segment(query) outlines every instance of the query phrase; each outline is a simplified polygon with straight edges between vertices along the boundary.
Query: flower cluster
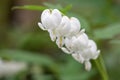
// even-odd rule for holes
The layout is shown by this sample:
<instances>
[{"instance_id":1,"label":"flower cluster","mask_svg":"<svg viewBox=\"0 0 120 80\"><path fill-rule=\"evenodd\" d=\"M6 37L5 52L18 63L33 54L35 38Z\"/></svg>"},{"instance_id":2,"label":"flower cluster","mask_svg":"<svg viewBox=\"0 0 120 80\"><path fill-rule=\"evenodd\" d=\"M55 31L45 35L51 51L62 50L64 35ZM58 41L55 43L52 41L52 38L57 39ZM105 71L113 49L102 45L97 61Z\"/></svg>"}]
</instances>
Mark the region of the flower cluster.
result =
<instances>
[{"instance_id":1,"label":"flower cluster","mask_svg":"<svg viewBox=\"0 0 120 80\"><path fill-rule=\"evenodd\" d=\"M59 10L55 9L51 10L53 9L46 9L42 12L41 17L41 23L39 22L38 24L41 29L49 32L51 40L56 42L56 43L60 49L66 53L71 54L74 59L81 63L84 63L85 65L85 69L90 71L91 67L90 59L96 59L98 56L100 52L97 48L96 43L92 40L90 40L85 32L85 29L81 29L81 26L79 20L77 18L73 17L70 18L64 15L62 15L62 14Z\"/></svg>"}]
</instances>

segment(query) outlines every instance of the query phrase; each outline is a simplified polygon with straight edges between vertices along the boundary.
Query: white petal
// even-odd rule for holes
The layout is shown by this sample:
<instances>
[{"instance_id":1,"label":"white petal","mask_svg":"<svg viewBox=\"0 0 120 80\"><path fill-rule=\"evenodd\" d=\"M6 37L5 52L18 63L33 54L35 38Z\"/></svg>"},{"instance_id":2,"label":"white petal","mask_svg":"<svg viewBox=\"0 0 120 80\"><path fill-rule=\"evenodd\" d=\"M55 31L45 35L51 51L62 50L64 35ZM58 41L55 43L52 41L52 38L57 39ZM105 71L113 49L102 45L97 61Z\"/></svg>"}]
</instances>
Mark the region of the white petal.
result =
<instances>
[{"instance_id":1,"label":"white petal","mask_svg":"<svg viewBox=\"0 0 120 80\"><path fill-rule=\"evenodd\" d=\"M60 24L56 30L56 33L57 31L58 35L63 36L67 35L67 33L68 35L71 27L70 26L70 21L68 17L67 16L63 16L62 19L61 23Z\"/></svg>"},{"instance_id":2,"label":"white petal","mask_svg":"<svg viewBox=\"0 0 120 80\"><path fill-rule=\"evenodd\" d=\"M38 25L42 30L46 30L40 22L38 22Z\"/></svg>"},{"instance_id":3,"label":"white petal","mask_svg":"<svg viewBox=\"0 0 120 80\"><path fill-rule=\"evenodd\" d=\"M59 10L55 9L51 11L53 12L48 16L46 20L48 23L46 23L49 29L53 29L57 28L58 24L59 26L62 18L62 15Z\"/></svg>"},{"instance_id":4,"label":"white petal","mask_svg":"<svg viewBox=\"0 0 120 80\"><path fill-rule=\"evenodd\" d=\"M75 51L81 51L79 50L83 51L82 50L87 48L88 46L88 38L86 34L84 33L76 37L72 37L71 44L71 48Z\"/></svg>"},{"instance_id":5,"label":"white petal","mask_svg":"<svg viewBox=\"0 0 120 80\"><path fill-rule=\"evenodd\" d=\"M84 33L80 35L79 34L78 41L79 46L82 50L82 48L86 48L88 45L88 36Z\"/></svg>"},{"instance_id":6,"label":"white petal","mask_svg":"<svg viewBox=\"0 0 120 80\"><path fill-rule=\"evenodd\" d=\"M54 31L50 30L48 30L51 40L54 41L56 40L56 34L55 36Z\"/></svg>"},{"instance_id":7,"label":"white petal","mask_svg":"<svg viewBox=\"0 0 120 80\"><path fill-rule=\"evenodd\" d=\"M71 17L71 20L72 24L73 24L78 27L79 30L81 27L80 22L77 18L73 17Z\"/></svg>"},{"instance_id":8,"label":"white petal","mask_svg":"<svg viewBox=\"0 0 120 80\"><path fill-rule=\"evenodd\" d=\"M89 47L90 45L89 49L90 49L89 53L91 54L91 58L94 59L95 59L99 56L100 50L97 50L97 48L96 44L93 40L89 40Z\"/></svg>"},{"instance_id":9,"label":"white petal","mask_svg":"<svg viewBox=\"0 0 120 80\"><path fill-rule=\"evenodd\" d=\"M73 51L78 51L80 47L79 48L80 45L78 41L78 38L74 37L72 37L71 42L72 43L68 43L72 45L70 46Z\"/></svg>"},{"instance_id":10,"label":"white petal","mask_svg":"<svg viewBox=\"0 0 120 80\"><path fill-rule=\"evenodd\" d=\"M89 40L88 46L89 45L91 47L91 51L94 52L96 52L97 48L96 44L93 40Z\"/></svg>"},{"instance_id":11,"label":"white petal","mask_svg":"<svg viewBox=\"0 0 120 80\"><path fill-rule=\"evenodd\" d=\"M70 20L71 28L71 32L70 30L71 34L71 35L75 35L76 34L80 31L80 26L81 28L79 20L77 18L73 17L72 16Z\"/></svg>"},{"instance_id":12,"label":"white petal","mask_svg":"<svg viewBox=\"0 0 120 80\"><path fill-rule=\"evenodd\" d=\"M50 10L49 9L45 9L42 13L41 15L41 19L43 19L47 16L45 15L50 15Z\"/></svg>"},{"instance_id":13,"label":"white petal","mask_svg":"<svg viewBox=\"0 0 120 80\"><path fill-rule=\"evenodd\" d=\"M65 44L65 46L70 50L72 51L71 46L71 40L69 38L65 38L65 42L64 40Z\"/></svg>"},{"instance_id":14,"label":"white petal","mask_svg":"<svg viewBox=\"0 0 120 80\"><path fill-rule=\"evenodd\" d=\"M57 26L60 24L62 18L62 14L61 13L58 9L54 9L52 12L52 16L54 17L54 20Z\"/></svg>"},{"instance_id":15,"label":"white petal","mask_svg":"<svg viewBox=\"0 0 120 80\"><path fill-rule=\"evenodd\" d=\"M86 33L82 33L82 34L77 35L78 37L83 38L87 40L88 40L88 37ZM84 30L83 29L83 31L84 31Z\"/></svg>"},{"instance_id":16,"label":"white petal","mask_svg":"<svg viewBox=\"0 0 120 80\"><path fill-rule=\"evenodd\" d=\"M56 16L56 14L60 14L60 13L56 13L56 10L55 11L50 11L50 9L47 9L43 11L42 15L41 15L41 21L43 25L46 29L53 29L56 28L59 24L55 22L58 21L58 16ZM52 14L54 12L54 14ZM60 21L60 20L59 20ZM60 23L60 22L59 23Z\"/></svg>"},{"instance_id":17,"label":"white petal","mask_svg":"<svg viewBox=\"0 0 120 80\"><path fill-rule=\"evenodd\" d=\"M86 60L88 60L94 57L93 56L91 53L89 48L86 48L86 50L85 48L81 54L84 58Z\"/></svg>"},{"instance_id":18,"label":"white petal","mask_svg":"<svg viewBox=\"0 0 120 80\"><path fill-rule=\"evenodd\" d=\"M66 53L69 54L71 54L70 51L69 51L64 47L62 47L61 50Z\"/></svg>"},{"instance_id":19,"label":"white petal","mask_svg":"<svg viewBox=\"0 0 120 80\"><path fill-rule=\"evenodd\" d=\"M53 16L50 15L46 15L47 17L43 19L42 20L43 27L44 25L46 28L47 29L52 29L56 28L56 24Z\"/></svg>"},{"instance_id":20,"label":"white petal","mask_svg":"<svg viewBox=\"0 0 120 80\"><path fill-rule=\"evenodd\" d=\"M91 67L91 63L89 61L85 61L85 69L88 71L90 71Z\"/></svg>"}]
</instances>

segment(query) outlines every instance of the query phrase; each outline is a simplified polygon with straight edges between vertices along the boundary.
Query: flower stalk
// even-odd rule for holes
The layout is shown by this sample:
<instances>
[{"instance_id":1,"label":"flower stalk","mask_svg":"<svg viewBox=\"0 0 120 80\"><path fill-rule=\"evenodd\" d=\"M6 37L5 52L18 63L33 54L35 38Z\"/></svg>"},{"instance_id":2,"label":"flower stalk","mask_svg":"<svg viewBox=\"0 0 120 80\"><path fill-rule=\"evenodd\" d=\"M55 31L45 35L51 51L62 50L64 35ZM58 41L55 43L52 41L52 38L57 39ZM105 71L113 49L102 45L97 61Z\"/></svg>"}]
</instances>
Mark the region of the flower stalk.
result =
<instances>
[{"instance_id":1,"label":"flower stalk","mask_svg":"<svg viewBox=\"0 0 120 80\"><path fill-rule=\"evenodd\" d=\"M102 80L109 80L108 74L105 66L104 61L101 54L100 54L97 60L95 60L95 63L98 70L102 78Z\"/></svg>"}]
</instances>

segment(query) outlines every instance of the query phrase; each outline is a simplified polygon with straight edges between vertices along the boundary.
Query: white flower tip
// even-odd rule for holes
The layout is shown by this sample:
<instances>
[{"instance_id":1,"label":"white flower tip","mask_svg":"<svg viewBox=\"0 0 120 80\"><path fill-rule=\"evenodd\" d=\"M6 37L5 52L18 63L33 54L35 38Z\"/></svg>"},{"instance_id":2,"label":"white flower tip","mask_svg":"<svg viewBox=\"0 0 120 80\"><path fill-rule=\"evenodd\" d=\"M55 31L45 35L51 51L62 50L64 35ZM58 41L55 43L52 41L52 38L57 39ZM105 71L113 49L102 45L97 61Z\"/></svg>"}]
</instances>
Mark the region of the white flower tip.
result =
<instances>
[{"instance_id":1,"label":"white flower tip","mask_svg":"<svg viewBox=\"0 0 120 80\"><path fill-rule=\"evenodd\" d=\"M97 50L96 52L96 56L92 59L97 59L100 53L100 50Z\"/></svg>"},{"instance_id":2,"label":"white flower tip","mask_svg":"<svg viewBox=\"0 0 120 80\"><path fill-rule=\"evenodd\" d=\"M80 34L83 34L85 31L85 29L82 29L80 32Z\"/></svg>"},{"instance_id":3,"label":"white flower tip","mask_svg":"<svg viewBox=\"0 0 120 80\"><path fill-rule=\"evenodd\" d=\"M59 49L60 48L62 47L60 43L56 41L56 43Z\"/></svg>"},{"instance_id":4,"label":"white flower tip","mask_svg":"<svg viewBox=\"0 0 120 80\"><path fill-rule=\"evenodd\" d=\"M100 54L100 50L97 51L98 55Z\"/></svg>"},{"instance_id":5,"label":"white flower tip","mask_svg":"<svg viewBox=\"0 0 120 80\"><path fill-rule=\"evenodd\" d=\"M88 71L92 70L91 69L91 63L89 61L85 61L85 69Z\"/></svg>"},{"instance_id":6,"label":"white flower tip","mask_svg":"<svg viewBox=\"0 0 120 80\"><path fill-rule=\"evenodd\" d=\"M50 37L53 42L56 40L56 34L55 36L54 31L50 30L48 30Z\"/></svg>"},{"instance_id":7,"label":"white flower tip","mask_svg":"<svg viewBox=\"0 0 120 80\"><path fill-rule=\"evenodd\" d=\"M51 34L50 33L50 37L53 42L56 40L56 36Z\"/></svg>"},{"instance_id":8,"label":"white flower tip","mask_svg":"<svg viewBox=\"0 0 120 80\"><path fill-rule=\"evenodd\" d=\"M83 29L80 31L79 32L77 36L79 36L83 34L85 34L85 29Z\"/></svg>"},{"instance_id":9,"label":"white flower tip","mask_svg":"<svg viewBox=\"0 0 120 80\"><path fill-rule=\"evenodd\" d=\"M99 50L97 50L97 53L98 57L101 51Z\"/></svg>"},{"instance_id":10,"label":"white flower tip","mask_svg":"<svg viewBox=\"0 0 120 80\"><path fill-rule=\"evenodd\" d=\"M40 22L38 22L38 25L42 30L46 30Z\"/></svg>"},{"instance_id":11,"label":"white flower tip","mask_svg":"<svg viewBox=\"0 0 120 80\"><path fill-rule=\"evenodd\" d=\"M66 53L68 54L72 54L64 47L62 47L61 50Z\"/></svg>"}]
</instances>

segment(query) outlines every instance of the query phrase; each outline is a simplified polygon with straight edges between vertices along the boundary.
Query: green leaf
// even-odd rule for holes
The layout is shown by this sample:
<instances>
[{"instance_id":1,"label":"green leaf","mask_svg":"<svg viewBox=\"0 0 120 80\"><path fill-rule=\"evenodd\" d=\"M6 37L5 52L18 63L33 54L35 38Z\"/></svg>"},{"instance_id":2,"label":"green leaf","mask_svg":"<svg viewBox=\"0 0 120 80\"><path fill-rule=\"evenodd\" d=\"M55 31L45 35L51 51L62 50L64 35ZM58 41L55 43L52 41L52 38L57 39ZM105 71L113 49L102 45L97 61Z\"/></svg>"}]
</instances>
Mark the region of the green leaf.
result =
<instances>
[{"instance_id":1,"label":"green leaf","mask_svg":"<svg viewBox=\"0 0 120 80\"><path fill-rule=\"evenodd\" d=\"M40 11L45 9L47 8L43 6L31 5L25 5L23 6L16 6L12 8L12 10L19 9L21 9L32 10L36 10Z\"/></svg>"},{"instance_id":2,"label":"green leaf","mask_svg":"<svg viewBox=\"0 0 120 80\"><path fill-rule=\"evenodd\" d=\"M45 1L44 5L48 7L48 8L55 9L55 8L60 10L61 12L65 14L67 12L72 8L72 5L70 4L64 7L62 5L58 4L54 5L56 4L46 3Z\"/></svg>"},{"instance_id":3,"label":"green leaf","mask_svg":"<svg viewBox=\"0 0 120 80\"><path fill-rule=\"evenodd\" d=\"M71 3L70 5L68 5L60 11L64 12L62 13L65 13L69 11L72 7Z\"/></svg>"},{"instance_id":4,"label":"green leaf","mask_svg":"<svg viewBox=\"0 0 120 80\"><path fill-rule=\"evenodd\" d=\"M41 55L37 53L33 53L25 51L15 50L1 50L0 52L0 56L1 58L5 58L14 60L21 61L29 63L37 64L40 65L38 64L43 65L45 65L51 67L55 67L55 63L54 62L50 57L43 55Z\"/></svg>"},{"instance_id":5,"label":"green leaf","mask_svg":"<svg viewBox=\"0 0 120 80\"><path fill-rule=\"evenodd\" d=\"M64 9L63 8L60 4L55 4L57 5L45 2L44 5L49 8L54 9L54 8L62 10L60 9Z\"/></svg>"},{"instance_id":6,"label":"green leaf","mask_svg":"<svg viewBox=\"0 0 120 80\"><path fill-rule=\"evenodd\" d=\"M117 24L113 24L101 29L97 29L94 31L94 35L96 39L111 39L117 35L120 34L120 24L118 22Z\"/></svg>"}]
</instances>

